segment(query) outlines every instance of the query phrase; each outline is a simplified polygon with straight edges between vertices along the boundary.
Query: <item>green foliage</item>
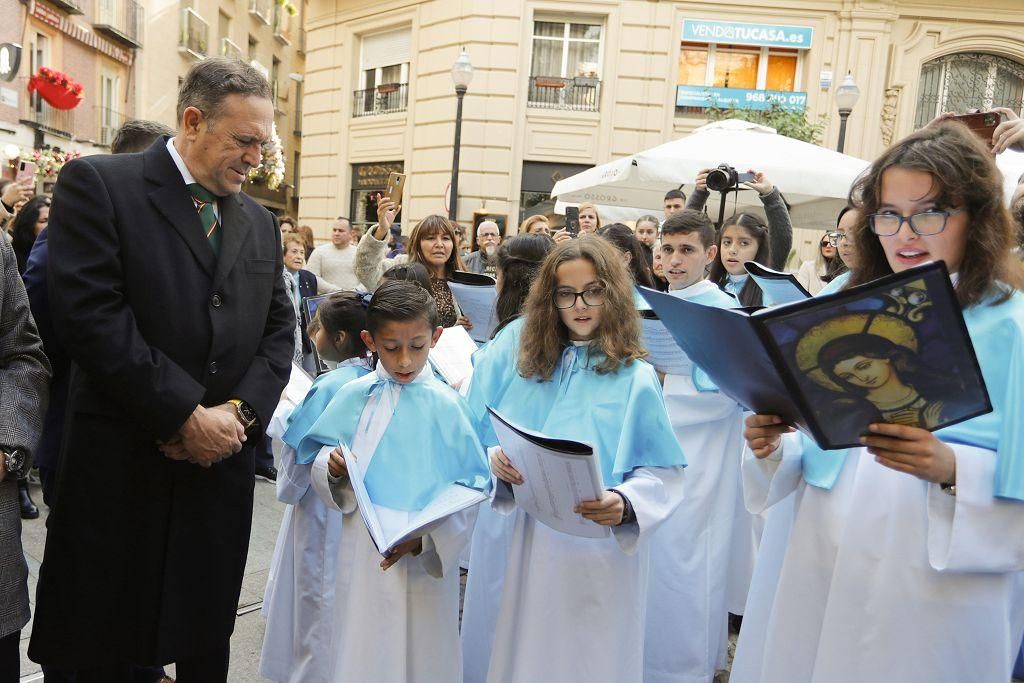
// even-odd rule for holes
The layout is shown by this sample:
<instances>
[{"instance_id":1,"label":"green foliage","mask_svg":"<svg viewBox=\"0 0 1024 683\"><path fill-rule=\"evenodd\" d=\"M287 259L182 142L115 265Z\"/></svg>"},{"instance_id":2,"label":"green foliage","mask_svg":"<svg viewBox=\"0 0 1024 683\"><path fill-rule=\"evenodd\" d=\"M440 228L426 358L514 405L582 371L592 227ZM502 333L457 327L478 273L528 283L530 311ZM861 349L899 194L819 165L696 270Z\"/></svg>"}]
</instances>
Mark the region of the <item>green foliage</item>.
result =
<instances>
[{"instance_id":1,"label":"green foliage","mask_svg":"<svg viewBox=\"0 0 1024 683\"><path fill-rule=\"evenodd\" d=\"M779 103L772 103L768 110L760 110L710 107L704 111L709 121L717 121L725 119L737 119L775 128L779 134L813 144L818 144L827 123L824 115L820 116L817 122L810 122L803 111L796 111L784 108Z\"/></svg>"}]
</instances>

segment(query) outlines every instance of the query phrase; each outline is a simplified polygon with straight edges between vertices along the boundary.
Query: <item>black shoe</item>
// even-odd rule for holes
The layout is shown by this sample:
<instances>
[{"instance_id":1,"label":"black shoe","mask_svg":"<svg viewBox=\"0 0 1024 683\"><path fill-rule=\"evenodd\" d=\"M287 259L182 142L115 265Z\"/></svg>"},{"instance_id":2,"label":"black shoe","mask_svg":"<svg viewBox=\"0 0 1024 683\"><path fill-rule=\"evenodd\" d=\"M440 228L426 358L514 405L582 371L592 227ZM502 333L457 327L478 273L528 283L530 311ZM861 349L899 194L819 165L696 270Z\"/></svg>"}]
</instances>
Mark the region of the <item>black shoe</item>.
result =
<instances>
[{"instance_id":1,"label":"black shoe","mask_svg":"<svg viewBox=\"0 0 1024 683\"><path fill-rule=\"evenodd\" d=\"M256 478L265 480L269 482L276 482L277 476L277 471L275 467L271 466L269 467L257 467L255 470L255 474Z\"/></svg>"},{"instance_id":2,"label":"black shoe","mask_svg":"<svg viewBox=\"0 0 1024 683\"><path fill-rule=\"evenodd\" d=\"M18 479L18 485L19 501L21 518L26 520L33 519L37 519L40 515L38 507L34 503L30 495L28 485L28 481L24 479Z\"/></svg>"}]
</instances>

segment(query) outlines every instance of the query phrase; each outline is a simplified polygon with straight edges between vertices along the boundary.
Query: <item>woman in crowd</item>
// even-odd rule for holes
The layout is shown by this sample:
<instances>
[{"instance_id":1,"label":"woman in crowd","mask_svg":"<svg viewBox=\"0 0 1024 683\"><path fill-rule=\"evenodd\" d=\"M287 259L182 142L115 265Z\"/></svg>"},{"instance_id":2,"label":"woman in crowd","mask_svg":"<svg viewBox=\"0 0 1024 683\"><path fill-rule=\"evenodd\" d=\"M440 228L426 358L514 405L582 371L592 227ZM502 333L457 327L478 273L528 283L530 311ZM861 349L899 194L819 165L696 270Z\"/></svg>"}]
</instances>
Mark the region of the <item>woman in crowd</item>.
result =
<instances>
[{"instance_id":1,"label":"woman in crowd","mask_svg":"<svg viewBox=\"0 0 1024 683\"><path fill-rule=\"evenodd\" d=\"M597 232L601 225L600 217L595 206L587 201L578 205L579 213L579 234L592 234ZM573 235L563 228L552 235L553 239L557 243L573 238Z\"/></svg>"},{"instance_id":2,"label":"woman in crowd","mask_svg":"<svg viewBox=\"0 0 1024 683\"><path fill-rule=\"evenodd\" d=\"M994 411L932 433L922 428L886 423L871 424L860 448L826 453L771 415L750 416L745 434L749 450L743 464L747 506L756 512L790 498L794 503L793 524L777 583L759 586L773 596L745 615L733 683L865 681L1007 681L1024 628L1024 611L1014 608L1024 602L1024 443L1019 398L1024 381L1024 276L1011 254L1014 232L1003 203L1002 178L985 146L959 123L930 125L902 140L877 159L850 195L861 213L855 232L856 267L849 283L852 287L934 260L944 260L953 280Z\"/></svg>"},{"instance_id":3,"label":"woman in crowd","mask_svg":"<svg viewBox=\"0 0 1024 683\"><path fill-rule=\"evenodd\" d=\"M408 254L389 259L384 257L387 245L387 237L398 208L390 199L378 195L378 223L369 230L357 247L355 266L356 274L362 284L372 291L377 287L383 271L395 265L406 262L422 264L430 274L431 282L430 290L436 303L442 327L452 327L458 323L471 328L471 324L461 313L448 285L454 273L465 269L456 246L458 242L455 230L447 218L439 215L429 215L417 224L410 235Z\"/></svg>"},{"instance_id":4,"label":"woman in crowd","mask_svg":"<svg viewBox=\"0 0 1024 683\"><path fill-rule=\"evenodd\" d=\"M538 233L547 235L550 234L550 226L546 217L540 214L536 214L528 217L521 223L518 229L518 234L523 234Z\"/></svg>"},{"instance_id":5,"label":"woman in crowd","mask_svg":"<svg viewBox=\"0 0 1024 683\"><path fill-rule=\"evenodd\" d=\"M857 208L847 204L839 213L836 230L828 235L836 247L838 256L843 264L843 270L839 273L818 292L819 296L830 294L840 290L845 287L857 265L855 246L855 230L860 221L860 213Z\"/></svg>"},{"instance_id":6,"label":"woman in crowd","mask_svg":"<svg viewBox=\"0 0 1024 683\"><path fill-rule=\"evenodd\" d=\"M305 258L307 263L315 247L314 235L312 229L309 225L301 225L296 230L298 234L300 234L304 242L305 250Z\"/></svg>"},{"instance_id":7,"label":"woman in crowd","mask_svg":"<svg viewBox=\"0 0 1024 683\"><path fill-rule=\"evenodd\" d=\"M655 288L655 283L642 244L628 227L620 223L614 223L603 227L598 231L598 235L612 243L623 255L625 263L632 275L635 285L651 288Z\"/></svg>"},{"instance_id":8,"label":"woman in crowd","mask_svg":"<svg viewBox=\"0 0 1024 683\"><path fill-rule=\"evenodd\" d=\"M27 201L14 218L11 226L12 244L17 260L19 274L23 274L32 246L40 232L45 228L48 222L50 203L50 199L42 195L36 195Z\"/></svg>"},{"instance_id":9,"label":"woman in crowd","mask_svg":"<svg viewBox=\"0 0 1024 683\"><path fill-rule=\"evenodd\" d=\"M649 267L653 267L653 260L654 256L653 249L655 243L658 239L660 224L658 218L652 215L644 215L636 221L634 233L644 249Z\"/></svg>"},{"instance_id":10,"label":"woman in crowd","mask_svg":"<svg viewBox=\"0 0 1024 683\"><path fill-rule=\"evenodd\" d=\"M804 262L800 267L796 276L799 283L812 295L818 294L824 286L844 271L845 267L837 252L837 247L833 243L829 233L824 233L820 238L818 251L815 259Z\"/></svg>"}]
</instances>

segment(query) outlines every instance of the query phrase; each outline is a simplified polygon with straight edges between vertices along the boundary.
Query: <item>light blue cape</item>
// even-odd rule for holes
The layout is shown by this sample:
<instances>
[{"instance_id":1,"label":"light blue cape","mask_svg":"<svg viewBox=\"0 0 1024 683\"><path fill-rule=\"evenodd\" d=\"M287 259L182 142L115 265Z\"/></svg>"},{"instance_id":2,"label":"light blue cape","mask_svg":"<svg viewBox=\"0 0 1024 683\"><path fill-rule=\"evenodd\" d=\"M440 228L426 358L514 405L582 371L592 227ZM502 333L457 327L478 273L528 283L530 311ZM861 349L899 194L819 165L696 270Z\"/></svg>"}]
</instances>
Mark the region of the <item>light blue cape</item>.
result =
<instances>
[{"instance_id":1,"label":"light blue cape","mask_svg":"<svg viewBox=\"0 0 1024 683\"><path fill-rule=\"evenodd\" d=\"M685 457L671 429L660 386L653 368L644 361L636 361L612 373L598 374L594 369L603 359L603 355L586 347L567 346L550 382L521 377L517 366L519 343L523 320L516 320L474 357L475 368L468 400L475 424L485 445L494 446L497 442L487 411L488 405L518 425L553 437L589 442L597 448L604 485L610 487L621 484L626 474L639 467L661 467L686 466Z\"/></svg>"},{"instance_id":2,"label":"light blue cape","mask_svg":"<svg viewBox=\"0 0 1024 683\"><path fill-rule=\"evenodd\" d=\"M481 490L489 488L490 474L484 450L473 427L465 401L457 393L430 374L425 380L402 385L394 414L372 457L364 479L368 495L375 504L406 511L420 510L450 484L459 483ZM394 380L384 379L373 373L348 382L335 395L296 447L297 463L311 463L323 446L351 445L363 410L372 392L385 389Z\"/></svg>"},{"instance_id":3,"label":"light blue cape","mask_svg":"<svg viewBox=\"0 0 1024 683\"><path fill-rule=\"evenodd\" d=\"M852 275L851 271L847 270L839 275L829 282L815 295L819 297L835 293L843 289L843 288L850 279Z\"/></svg>"},{"instance_id":4,"label":"light blue cape","mask_svg":"<svg viewBox=\"0 0 1024 683\"><path fill-rule=\"evenodd\" d=\"M333 397L345 384L367 374L371 371L363 365L350 365L337 368L316 378L307 394L291 414L287 428L282 438L283 442L297 450L297 446L323 412Z\"/></svg>"},{"instance_id":5,"label":"light blue cape","mask_svg":"<svg viewBox=\"0 0 1024 683\"><path fill-rule=\"evenodd\" d=\"M964 310L963 314L978 359L993 408L992 412L936 431L936 436L946 443L970 445L995 451L997 460L994 492L996 497L1024 501L1024 294L1016 291L1008 301L994 305L983 303ZM827 489L835 485L849 450L823 451L811 439L801 435L804 447L802 461L803 475L808 484Z\"/></svg>"}]
</instances>

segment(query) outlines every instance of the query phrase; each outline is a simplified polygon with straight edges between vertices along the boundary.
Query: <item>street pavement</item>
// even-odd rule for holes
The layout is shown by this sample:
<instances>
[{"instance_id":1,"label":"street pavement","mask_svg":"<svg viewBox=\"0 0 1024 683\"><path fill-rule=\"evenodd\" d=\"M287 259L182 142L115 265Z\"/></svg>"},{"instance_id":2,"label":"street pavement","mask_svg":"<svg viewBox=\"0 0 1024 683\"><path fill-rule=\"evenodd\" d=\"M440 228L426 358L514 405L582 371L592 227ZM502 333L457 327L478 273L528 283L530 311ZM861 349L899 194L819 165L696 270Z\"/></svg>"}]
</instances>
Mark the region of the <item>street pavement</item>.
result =
<instances>
[{"instance_id":1,"label":"street pavement","mask_svg":"<svg viewBox=\"0 0 1024 683\"><path fill-rule=\"evenodd\" d=\"M240 683L254 683L264 681L259 675L259 655L262 644L265 626L259 607L261 603L278 531L285 506L276 499L275 485L256 479L253 522L248 556L231 647L230 681ZM41 489L37 486L31 486L32 496L41 511L40 519L24 521L22 538L29 569L29 588L33 609L39 568L42 559L46 533L45 524L47 510L42 503ZM43 677L40 666L27 658L27 649L32 626L31 621L22 632L21 651L21 682L42 681ZM173 677L173 665L167 671Z\"/></svg>"}]
</instances>

